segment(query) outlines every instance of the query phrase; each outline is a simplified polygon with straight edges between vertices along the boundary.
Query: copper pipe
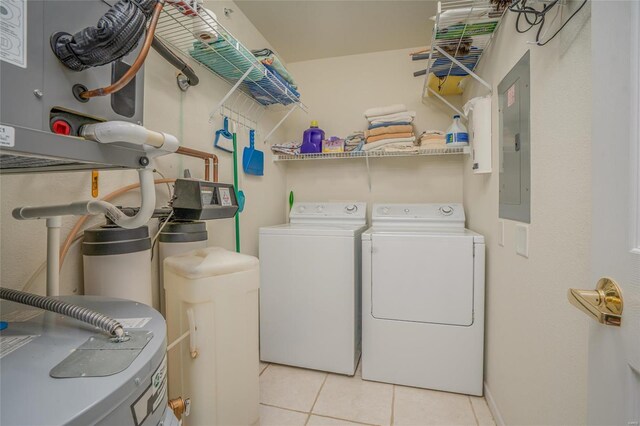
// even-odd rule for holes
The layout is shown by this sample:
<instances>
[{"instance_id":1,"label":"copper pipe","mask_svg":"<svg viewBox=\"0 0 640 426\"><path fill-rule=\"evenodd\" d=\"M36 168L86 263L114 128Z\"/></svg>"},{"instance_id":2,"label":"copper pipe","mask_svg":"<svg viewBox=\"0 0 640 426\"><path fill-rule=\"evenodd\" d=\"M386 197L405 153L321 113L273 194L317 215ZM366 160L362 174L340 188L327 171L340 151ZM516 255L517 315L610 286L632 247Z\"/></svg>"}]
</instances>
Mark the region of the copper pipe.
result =
<instances>
[{"instance_id":1,"label":"copper pipe","mask_svg":"<svg viewBox=\"0 0 640 426\"><path fill-rule=\"evenodd\" d=\"M219 170L218 158L215 154L180 146L176 152L176 153L191 157L203 159L205 162L205 180L210 181L210 162L213 169L213 182L218 182L218 168Z\"/></svg>"},{"instance_id":2,"label":"copper pipe","mask_svg":"<svg viewBox=\"0 0 640 426\"><path fill-rule=\"evenodd\" d=\"M154 36L156 27L159 19L160 13L164 5L164 0L156 3L143 45L138 56L133 64L121 78L116 82L106 87L97 89L89 90L80 93L80 97L84 99L88 99L99 96L104 96L118 91L125 87L135 76L144 63L152 43Z\"/></svg>"}]
</instances>

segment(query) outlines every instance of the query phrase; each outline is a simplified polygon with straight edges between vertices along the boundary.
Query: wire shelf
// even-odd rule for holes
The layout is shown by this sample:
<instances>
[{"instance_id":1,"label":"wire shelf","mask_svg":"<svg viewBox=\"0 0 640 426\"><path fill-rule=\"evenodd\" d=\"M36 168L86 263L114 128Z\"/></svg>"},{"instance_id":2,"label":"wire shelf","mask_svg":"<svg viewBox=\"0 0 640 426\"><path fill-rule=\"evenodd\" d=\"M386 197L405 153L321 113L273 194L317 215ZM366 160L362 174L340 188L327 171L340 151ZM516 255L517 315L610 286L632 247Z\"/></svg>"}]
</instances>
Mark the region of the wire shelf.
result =
<instances>
[{"instance_id":1,"label":"wire shelf","mask_svg":"<svg viewBox=\"0 0 640 426\"><path fill-rule=\"evenodd\" d=\"M257 130L257 124L265 112L266 107L275 106L284 106L290 112L297 108L307 112L307 107L301 102L300 95L287 81L269 70L210 13L204 8L187 12L169 3L163 9L155 34L166 44L186 58L192 59L212 73L229 84L231 88L209 115L212 122L218 112L238 123L239 125ZM273 133L274 128L267 137Z\"/></svg>"},{"instance_id":2,"label":"wire shelf","mask_svg":"<svg viewBox=\"0 0 640 426\"><path fill-rule=\"evenodd\" d=\"M359 151L353 152L331 153L302 154L298 155L274 154L274 161L299 161L337 159L375 158L398 157L436 156L444 155L465 154L470 153L470 149L467 145L462 147L423 148L418 147L417 152L413 151L402 152L398 151Z\"/></svg>"},{"instance_id":3,"label":"wire shelf","mask_svg":"<svg viewBox=\"0 0 640 426\"><path fill-rule=\"evenodd\" d=\"M489 0L443 0L438 3L438 11L435 20L427 69L422 97L434 96L440 99L452 108L459 114L464 115L461 111L448 102L442 96L463 94L464 83L470 76L485 86L491 92L491 85L474 73L484 52L489 46L505 11L497 11L495 5Z\"/></svg>"}]
</instances>

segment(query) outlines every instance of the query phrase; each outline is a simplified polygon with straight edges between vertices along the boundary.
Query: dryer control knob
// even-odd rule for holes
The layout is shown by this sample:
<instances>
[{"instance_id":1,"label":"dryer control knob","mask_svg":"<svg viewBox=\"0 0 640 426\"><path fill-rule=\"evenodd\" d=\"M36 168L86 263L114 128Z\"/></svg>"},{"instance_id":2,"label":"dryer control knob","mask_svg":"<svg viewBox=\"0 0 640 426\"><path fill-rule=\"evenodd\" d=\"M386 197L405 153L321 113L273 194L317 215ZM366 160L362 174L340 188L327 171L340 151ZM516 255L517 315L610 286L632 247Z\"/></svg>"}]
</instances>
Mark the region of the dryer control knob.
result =
<instances>
[{"instance_id":1,"label":"dryer control knob","mask_svg":"<svg viewBox=\"0 0 640 426\"><path fill-rule=\"evenodd\" d=\"M386 215L389 214L390 210L388 207L384 207L382 210L382 214Z\"/></svg>"},{"instance_id":2,"label":"dryer control knob","mask_svg":"<svg viewBox=\"0 0 640 426\"><path fill-rule=\"evenodd\" d=\"M442 214L448 216L452 214L453 212L453 208L450 206L443 206L439 209L441 213Z\"/></svg>"},{"instance_id":3,"label":"dryer control knob","mask_svg":"<svg viewBox=\"0 0 640 426\"><path fill-rule=\"evenodd\" d=\"M357 206L352 204L345 207L345 209L346 213L351 214L357 212L358 208Z\"/></svg>"},{"instance_id":4,"label":"dryer control knob","mask_svg":"<svg viewBox=\"0 0 640 426\"><path fill-rule=\"evenodd\" d=\"M302 213L303 212L305 211L305 207L304 206L300 206L298 209L298 211Z\"/></svg>"},{"instance_id":5,"label":"dryer control knob","mask_svg":"<svg viewBox=\"0 0 640 426\"><path fill-rule=\"evenodd\" d=\"M323 212L324 208L322 205L318 205L316 209L318 213L319 213Z\"/></svg>"}]
</instances>

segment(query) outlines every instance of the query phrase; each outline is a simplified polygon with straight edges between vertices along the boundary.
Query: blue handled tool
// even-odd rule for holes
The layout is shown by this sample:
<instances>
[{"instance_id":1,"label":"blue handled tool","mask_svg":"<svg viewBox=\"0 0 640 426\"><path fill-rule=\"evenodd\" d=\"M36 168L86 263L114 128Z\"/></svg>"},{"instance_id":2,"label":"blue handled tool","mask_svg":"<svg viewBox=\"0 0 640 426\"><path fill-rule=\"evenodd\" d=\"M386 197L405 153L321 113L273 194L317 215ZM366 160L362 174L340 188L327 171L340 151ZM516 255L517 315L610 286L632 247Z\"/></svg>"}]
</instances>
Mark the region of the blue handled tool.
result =
<instances>
[{"instance_id":1,"label":"blue handled tool","mask_svg":"<svg viewBox=\"0 0 640 426\"><path fill-rule=\"evenodd\" d=\"M250 129L249 133L250 141L250 146L244 148L243 153L243 169L246 174L256 175L259 176L263 176L264 172L264 153L261 151L255 149L255 131Z\"/></svg>"},{"instance_id":2,"label":"blue handled tool","mask_svg":"<svg viewBox=\"0 0 640 426\"><path fill-rule=\"evenodd\" d=\"M229 153L233 153L233 149L228 147L223 146L224 139L231 141L233 138L232 134L229 130L229 121L228 117L224 117L223 125L223 129L220 129L215 132L214 147L221 150ZM224 138L221 142L220 140L220 135Z\"/></svg>"}]
</instances>

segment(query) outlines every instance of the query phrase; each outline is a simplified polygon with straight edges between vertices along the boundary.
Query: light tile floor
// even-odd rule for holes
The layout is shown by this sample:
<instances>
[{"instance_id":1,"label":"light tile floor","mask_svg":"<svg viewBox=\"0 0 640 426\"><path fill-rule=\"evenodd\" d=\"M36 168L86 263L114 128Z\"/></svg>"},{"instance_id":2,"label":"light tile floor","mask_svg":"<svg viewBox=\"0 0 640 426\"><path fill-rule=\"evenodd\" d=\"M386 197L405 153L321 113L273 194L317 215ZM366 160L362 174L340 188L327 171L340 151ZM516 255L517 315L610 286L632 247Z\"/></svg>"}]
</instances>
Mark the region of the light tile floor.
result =
<instances>
[{"instance_id":1,"label":"light tile floor","mask_svg":"<svg viewBox=\"0 0 640 426\"><path fill-rule=\"evenodd\" d=\"M475 397L361 380L360 365L355 376L351 377L273 364L260 363L260 425L265 426L333 426L366 425L428 426L460 425L495 426L495 422L483 397Z\"/></svg>"}]
</instances>

